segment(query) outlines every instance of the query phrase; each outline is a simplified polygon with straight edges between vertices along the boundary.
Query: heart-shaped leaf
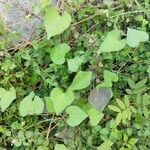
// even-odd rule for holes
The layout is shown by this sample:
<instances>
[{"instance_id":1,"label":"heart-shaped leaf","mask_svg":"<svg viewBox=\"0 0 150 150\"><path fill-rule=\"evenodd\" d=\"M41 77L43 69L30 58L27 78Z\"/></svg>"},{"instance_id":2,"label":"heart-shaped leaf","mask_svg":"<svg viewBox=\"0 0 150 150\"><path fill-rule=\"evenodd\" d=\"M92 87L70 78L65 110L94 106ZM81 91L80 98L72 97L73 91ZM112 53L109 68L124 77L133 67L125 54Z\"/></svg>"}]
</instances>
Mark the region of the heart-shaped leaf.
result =
<instances>
[{"instance_id":1,"label":"heart-shaped leaf","mask_svg":"<svg viewBox=\"0 0 150 150\"><path fill-rule=\"evenodd\" d=\"M98 51L99 55L101 52L111 52L118 51L124 48L126 44L126 40L125 39L121 39L121 31L117 30L113 30L109 32L101 45Z\"/></svg>"},{"instance_id":2,"label":"heart-shaped leaf","mask_svg":"<svg viewBox=\"0 0 150 150\"><path fill-rule=\"evenodd\" d=\"M6 110L5 109L12 103L12 101L16 99L16 92L14 88L12 86L9 91L6 90L2 88L0 88L0 106L2 110L2 112Z\"/></svg>"},{"instance_id":3,"label":"heart-shaped leaf","mask_svg":"<svg viewBox=\"0 0 150 150\"><path fill-rule=\"evenodd\" d=\"M71 16L66 12L65 12L61 15L59 15L59 11L58 8L54 7L50 7L52 8L48 8L46 11L44 18L44 23L47 33L47 35L48 39L52 37L53 36L57 35L61 33L68 28L71 22Z\"/></svg>"},{"instance_id":4,"label":"heart-shaped leaf","mask_svg":"<svg viewBox=\"0 0 150 150\"><path fill-rule=\"evenodd\" d=\"M104 78L104 82L100 84L97 85L97 88L110 87L112 87L112 82L117 82L118 80L118 75L114 73L109 71L110 70L104 70L103 74Z\"/></svg>"},{"instance_id":5,"label":"heart-shaped leaf","mask_svg":"<svg viewBox=\"0 0 150 150\"><path fill-rule=\"evenodd\" d=\"M82 109L77 106L68 106L70 107L66 108L66 113L70 114L69 115L69 119L68 117L67 122L68 125L73 127L79 125L82 121L88 117L88 116Z\"/></svg>"},{"instance_id":6,"label":"heart-shaped leaf","mask_svg":"<svg viewBox=\"0 0 150 150\"><path fill-rule=\"evenodd\" d=\"M72 91L77 90L84 89L88 86L89 86L91 82L92 72L90 71L79 71L76 75L74 79L73 80L73 81L68 90Z\"/></svg>"},{"instance_id":7,"label":"heart-shaped leaf","mask_svg":"<svg viewBox=\"0 0 150 150\"><path fill-rule=\"evenodd\" d=\"M36 96L35 96L34 92L32 92L22 100L19 107L20 115L24 117L24 116L28 115L32 115L36 114L38 115L43 112L44 107L44 103L40 97Z\"/></svg>"},{"instance_id":8,"label":"heart-shaped leaf","mask_svg":"<svg viewBox=\"0 0 150 150\"><path fill-rule=\"evenodd\" d=\"M50 50L50 57L52 61L56 64L63 64L65 61L65 57L66 53L70 50L70 46L66 43L62 43L55 46L55 47Z\"/></svg>"},{"instance_id":9,"label":"heart-shaped leaf","mask_svg":"<svg viewBox=\"0 0 150 150\"><path fill-rule=\"evenodd\" d=\"M45 97L46 105L47 111L50 113L54 113L55 112L54 105L51 99L49 98L51 97Z\"/></svg>"},{"instance_id":10,"label":"heart-shaped leaf","mask_svg":"<svg viewBox=\"0 0 150 150\"><path fill-rule=\"evenodd\" d=\"M137 29L128 28L127 33L127 44L131 47L137 47L141 42L145 42L149 40L149 36L148 33L147 33L143 31L135 30Z\"/></svg>"},{"instance_id":11,"label":"heart-shaped leaf","mask_svg":"<svg viewBox=\"0 0 150 150\"><path fill-rule=\"evenodd\" d=\"M76 57L72 59L69 59L67 60L70 72L71 71L72 72L76 72L82 63L83 61L83 57Z\"/></svg>"},{"instance_id":12,"label":"heart-shaped leaf","mask_svg":"<svg viewBox=\"0 0 150 150\"><path fill-rule=\"evenodd\" d=\"M103 113L94 108L90 108L92 109L88 110L88 115L90 119L90 123L92 126L96 126L103 117L105 115Z\"/></svg>"},{"instance_id":13,"label":"heart-shaped leaf","mask_svg":"<svg viewBox=\"0 0 150 150\"><path fill-rule=\"evenodd\" d=\"M53 103L56 114L57 114L61 113L64 109L72 103L74 99L74 95L73 92L69 91L65 92L67 93L63 93L63 91L59 88L54 88L51 92L50 99Z\"/></svg>"}]
</instances>

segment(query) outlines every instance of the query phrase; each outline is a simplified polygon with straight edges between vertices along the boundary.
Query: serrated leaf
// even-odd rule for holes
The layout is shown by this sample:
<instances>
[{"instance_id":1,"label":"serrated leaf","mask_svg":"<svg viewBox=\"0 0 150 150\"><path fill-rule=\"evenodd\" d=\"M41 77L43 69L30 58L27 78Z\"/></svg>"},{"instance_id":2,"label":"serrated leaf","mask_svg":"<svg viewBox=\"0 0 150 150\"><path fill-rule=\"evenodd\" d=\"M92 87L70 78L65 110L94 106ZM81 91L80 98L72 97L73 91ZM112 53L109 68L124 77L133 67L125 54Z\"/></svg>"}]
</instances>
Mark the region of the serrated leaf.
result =
<instances>
[{"instance_id":1,"label":"serrated leaf","mask_svg":"<svg viewBox=\"0 0 150 150\"><path fill-rule=\"evenodd\" d=\"M68 90L70 90L71 91L84 89L89 86L91 82L92 72L90 71L79 71L74 78L73 81L70 86Z\"/></svg>"},{"instance_id":2,"label":"serrated leaf","mask_svg":"<svg viewBox=\"0 0 150 150\"><path fill-rule=\"evenodd\" d=\"M104 70L103 74L104 78L104 82L100 84L97 85L97 88L110 87L112 87L112 83L115 82L119 81L118 80L118 75L108 70Z\"/></svg>"},{"instance_id":3,"label":"serrated leaf","mask_svg":"<svg viewBox=\"0 0 150 150\"><path fill-rule=\"evenodd\" d=\"M125 109L125 105L124 104L121 100L117 99L116 101L120 108Z\"/></svg>"},{"instance_id":4,"label":"serrated leaf","mask_svg":"<svg viewBox=\"0 0 150 150\"><path fill-rule=\"evenodd\" d=\"M68 150L66 146L63 144L56 144L54 150Z\"/></svg>"},{"instance_id":5,"label":"serrated leaf","mask_svg":"<svg viewBox=\"0 0 150 150\"><path fill-rule=\"evenodd\" d=\"M65 57L66 53L70 50L70 46L66 43L62 43L60 44L59 44L54 47L50 50L50 57L51 59L54 63L59 65L64 63L65 61Z\"/></svg>"},{"instance_id":6,"label":"serrated leaf","mask_svg":"<svg viewBox=\"0 0 150 150\"><path fill-rule=\"evenodd\" d=\"M127 44L131 47L137 47L141 42L145 42L149 40L149 36L148 33L147 33L143 31L135 30L137 29L128 28L127 33Z\"/></svg>"},{"instance_id":7,"label":"serrated leaf","mask_svg":"<svg viewBox=\"0 0 150 150\"><path fill-rule=\"evenodd\" d=\"M12 102L12 101L16 99L16 92L14 88L12 86L9 91L5 90L4 88L0 88L0 106L2 110L3 113L9 106Z\"/></svg>"},{"instance_id":8,"label":"serrated leaf","mask_svg":"<svg viewBox=\"0 0 150 150\"><path fill-rule=\"evenodd\" d=\"M38 115L42 113L44 108L44 103L40 97L36 96L35 96L34 92L32 92L22 100L20 104L19 109L20 115L24 117L25 116L30 115L34 115L34 114Z\"/></svg>"},{"instance_id":9,"label":"serrated leaf","mask_svg":"<svg viewBox=\"0 0 150 150\"><path fill-rule=\"evenodd\" d=\"M105 52L111 52L118 51L124 48L126 44L126 40L125 39L121 39L121 31L117 30L113 30L109 32L101 45L98 51L98 53Z\"/></svg>"},{"instance_id":10,"label":"serrated leaf","mask_svg":"<svg viewBox=\"0 0 150 150\"><path fill-rule=\"evenodd\" d=\"M113 144L109 139L107 140L100 145L97 149L98 150L111 150L111 147Z\"/></svg>"},{"instance_id":11,"label":"serrated leaf","mask_svg":"<svg viewBox=\"0 0 150 150\"><path fill-rule=\"evenodd\" d=\"M63 111L67 106L71 105L71 103L72 103L74 99L74 95L73 92L69 91L68 91L64 93L63 92L60 88L54 88L51 92L50 98L53 103L55 111L57 115Z\"/></svg>"},{"instance_id":12,"label":"serrated leaf","mask_svg":"<svg viewBox=\"0 0 150 150\"><path fill-rule=\"evenodd\" d=\"M92 126L96 126L103 117L105 115L103 113L94 108L92 108L88 111L88 115L90 119L90 123Z\"/></svg>"},{"instance_id":13,"label":"serrated leaf","mask_svg":"<svg viewBox=\"0 0 150 150\"><path fill-rule=\"evenodd\" d=\"M108 104L108 108L116 112L120 112L121 111L117 106L109 105Z\"/></svg>"},{"instance_id":14,"label":"serrated leaf","mask_svg":"<svg viewBox=\"0 0 150 150\"><path fill-rule=\"evenodd\" d=\"M70 114L69 115L69 118L66 120L68 121L66 121L69 126L74 127L78 125L89 116L80 108L76 106L70 106L66 108L66 113Z\"/></svg>"},{"instance_id":15,"label":"serrated leaf","mask_svg":"<svg viewBox=\"0 0 150 150\"><path fill-rule=\"evenodd\" d=\"M83 61L83 57L76 57L72 59L69 59L67 60L69 69L71 72L76 72L82 63Z\"/></svg>"},{"instance_id":16,"label":"serrated leaf","mask_svg":"<svg viewBox=\"0 0 150 150\"><path fill-rule=\"evenodd\" d=\"M71 16L66 12L64 12L60 17L59 12L59 11L57 7L52 7L47 9L46 8L46 12L44 18L44 23L47 33L47 35L48 39L52 37L53 36L60 34L69 27L69 26L71 22Z\"/></svg>"}]
</instances>

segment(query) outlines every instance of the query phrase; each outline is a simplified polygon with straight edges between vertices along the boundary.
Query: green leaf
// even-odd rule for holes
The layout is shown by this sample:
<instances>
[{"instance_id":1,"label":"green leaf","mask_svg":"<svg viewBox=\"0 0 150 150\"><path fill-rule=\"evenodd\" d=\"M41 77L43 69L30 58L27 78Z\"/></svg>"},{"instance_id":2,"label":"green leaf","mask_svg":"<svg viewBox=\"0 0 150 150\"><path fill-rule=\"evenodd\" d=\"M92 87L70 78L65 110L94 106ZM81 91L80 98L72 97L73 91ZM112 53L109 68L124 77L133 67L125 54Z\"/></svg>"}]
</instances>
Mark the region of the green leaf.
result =
<instances>
[{"instance_id":1,"label":"green leaf","mask_svg":"<svg viewBox=\"0 0 150 150\"><path fill-rule=\"evenodd\" d=\"M137 138L133 138L131 139L127 142L131 145L135 145L138 141L138 139Z\"/></svg>"},{"instance_id":2,"label":"green leaf","mask_svg":"<svg viewBox=\"0 0 150 150\"><path fill-rule=\"evenodd\" d=\"M47 35L48 39L52 37L53 36L60 34L69 27L69 26L71 22L71 16L66 12L64 12L60 17L58 8L54 7L50 7L52 8L48 8L46 11L44 18L44 23L47 33Z\"/></svg>"},{"instance_id":3,"label":"green leaf","mask_svg":"<svg viewBox=\"0 0 150 150\"><path fill-rule=\"evenodd\" d=\"M69 115L69 118L67 120L67 124L70 126L74 127L78 125L89 116L80 108L76 106L68 106L70 107L66 108L66 113L70 114Z\"/></svg>"},{"instance_id":4,"label":"green leaf","mask_svg":"<svg viewBox=\"0 0 150 150\"><path fill-rule=\"evenodd\" d=\"M55 111L53 103L51 99L49 98L51 97L45 97L46 105L46 107L49 113L54 113Z\"/></svg>"},{"instance_id":5,"label":"green leaf","mask_svg":"<svg viewBox=\"0 0 150 150\"><path fill-rule=\"evenodd\" d=\"M111 150L111 147L113 144L109 139L107 140L100 145L97 149L98 150Z\"/></svg>"},{"instance_id":6,"label":"green leaf","mask_svg":"<svg viewBox=\"0 0 150 150\"><path fill-rule=\"evenodd\" d=\"M126 44L126 40L125 39L121 39L121 31L117 30L113 30L109 32L101 45L98 51L98 53L105 52L111 52L118 51L124 48Z\"/></svg>"},{"instance_id":7,"label":"green leaf","mask_svg":"<svg viewBox=\"0 0 150 150\"><path fill-rule=\"evenodd\" d=\"M82 63L83 61L83 57L76 57L72 59L69 59L67 60L70 72L71 71L72 72L76 72Z\"/></svg>"},{"instance_id":8,"label":"green leaf","mask_svg":"<svg viewBox=\"0 0 150 150\"><path fill-rule=\"evenodd\" d=\"M68 90L70 90L71 91L84 89L89 86L91 82L92 72L90 71L79 71L74 78L73 81Z\"/></svg>"},{"instance_id":9,"label":"green leaf","mask_svg":"<svg viewBox=\"0 0 150 150\"><path fill-rule=\"evenodd\" d=\"M147 80L148 79L144 79L142 80L137 83L136 84L134 88L136 89L140 89L141 88L146 84Z\"/></svg>"},{"instance_id":10,"label":"green leaf","mask_svg":"<svg viewBox=\"0 0 150 150\"><path fill-rule=\"evenodd\" d=\"M121 112L117 115L116 120L116 124L118 125L121 121L122 117L122 113Z\"/></svg>"},{"instance_id":11,"label":"green leaf","mask_svg":"<svg viewBox=\"0 0 150 150\"><path fill-rule=\"evenodd\" d=\"M118 75L108 70L104 70L103 74L104 78L104 82L100 84L97 85L97 88L110 87L112 87L112 82L117 82L118 80Z\"/></svg>"},{"instance_id":12,"label":"green leaf","mask_svg":"<svg viewBox=\"0 0 150 150\"><path fill-rule=\"evenodd\" d=\"M137 47L141 42L145 42L149 40L149 36L148 33L147 33L143 31L135 30L137 29L128 28L127 33L127 44L131 47Z\"/></svg>"},{"instance_id":13,"label":"green leaf","mask_svg":"<svg viewBox=\"0 0 150 150\"><path fill-rule=\"evenodd\" d=\"M66 146L63 144L56 144L54 150L68 150Z\"/></svg>"},{"instance_id":14,"label":"green leaf","mask_svg":"<svg viewBox=\"0 0 150 150\"><path fill-rule=\"evenodd\" d=\"M90 123L92 126L96 126L103 117L105 115L103 113L94 108L92 108L88 111L88 115L90 119Z\"/></svg>"},{"instance_id":15,"label":"green leaf","mask_svg":"<svg viewBox=\"0 0 150 150\"><path fill-rule=\"evenodd\" d=\"M134 81L129 78L128 79L128 83L131 89L134 89L135 88L135 84Z\"/></svg>"},{"instance_id":16,"label":"green leaf","mask_svg":"<svg viewBox=\"0 0 150 150\"><path fill-rule=\"evenodd\" d=\"M55 47L50 50L50 57L52 61L56 64L63 64L65 61L65 57L66 53L70 50L70 46L66 43L62 43L55 46Z\"/></svg>"},{"instance_id":17,"label":"green leaf","mask_svg":"<svg viewBox=\"0 0 150 150\"><path fill-rule=\"evenodd\" d=\"M117 99L116 101L120 108L124 109L125 111L125 106L123 102L121 100Z\"/></svg>"},{"instance_id":18,"label":"green leaf","mask_svg":"<svg viewBox=\"0 0 150 150\"><path fill-rule=\"evenodd\" d=\"M125 109L122 113L122 121L125 125L126 124L126 120L128 117L128 111L126 110Z\"/></svg>"},{"instance_id":19,"label":"green leaf","mask_svg":"<svg viewBox=\"0 0 150 150\"><path fill-rule=\"evenodd\" d=\"M9 91L5 90L4 88L0 88L0 106L2 110L3 113L7 108L12 102L12 101L16 99L16 92L14 88L12 86Z\"/></svg>"},{"instance_id":20,"label":"green leaf","mask_svg":"<svg viewBox=\"0 0 150 150\"><path fill-rule=\"evenodd\" d=\"M67 106L71 105L71 103L72 103L74 99L74 95L73 92L69 91L65 92L67 93L63 93L63 91L59 88L54 88L51 92L50 98L53 103L55 111L57 115L63 111Z\"/></svg>"},{"instance_id":21,"label":"green leaf","mask_svg":"<svg viewBox=\"0 0 150 150\"><path fill-rule=\"evenodd\" d=\"M29 115L34 115L34 114L38 115L42 113L44 108L44 103L40 97L36 96L35 96L34 92L32 92L22 100L20 104L19 109L20 115L24 117L24 116Z\"/></svg>"},{"instance_id":22,"label":"green leaf","mask_svg":"<svg viewBox=\"0 0 150 150\"><path fill-rule=\"evenodd\" d=\"M108 108L116 112L120 112L121 111L117 106L109 105L108 104Z\"/></svg>"}]
</instances>

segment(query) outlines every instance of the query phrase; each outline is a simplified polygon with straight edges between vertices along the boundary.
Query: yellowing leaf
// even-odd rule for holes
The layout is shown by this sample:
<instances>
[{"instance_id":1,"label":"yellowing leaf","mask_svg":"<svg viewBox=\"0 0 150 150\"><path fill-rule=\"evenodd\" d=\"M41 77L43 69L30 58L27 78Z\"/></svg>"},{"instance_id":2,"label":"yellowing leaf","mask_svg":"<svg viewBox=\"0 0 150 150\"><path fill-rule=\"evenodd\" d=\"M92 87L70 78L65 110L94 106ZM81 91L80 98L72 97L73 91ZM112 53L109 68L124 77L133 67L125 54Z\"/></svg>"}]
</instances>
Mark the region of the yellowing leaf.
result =
<instances>
[{"instance_id":1,"label":"yellowing leaf","mask_svg":"<svg viewBox=\"0 0 150 150\"><path fill-rule=\"evenodd\" d=\"M105 52L111 52L118 51L124 48L126 44L126 40L125 39L121 39L121 31L117 30L113 30L109 32L101 45L98 51L98 53Z\"/></svg>"},{"instance_id":2,"label":"yellowing leaf","mask_svg":"<svg viewBox=\"0 0 150 150\"><path fill-rule=\"evenodd\" d=\"M69 115L69 118L67 120L67 124L70 126L74 127L80 124L83 120L87 118L88 116L82 109L77 106L68 106L70 107L66 108L66 113L70 114Z\"/></svg>"},{"instance_id":3,"label":"yellowing leaf","mask_svg":"<svg viewBox=\"0 0 150 150\"><path fill-rule=\"evenodd\" d=\"M55 46L55 47L50 50L50 57L52 61L56 64L63 64L65 61L65 57L66 53L70 50L70 46L66 43L62 43Z\"/></svg>"},{"instance_id":4,"label":"yellowing leaf","mask_svg":"<svg viewBox=\"0 0 150 150\"><path fill-rule=\"evenodd\" d=\"M131 47L137 47L141 42L145 42L149 40L149 36L148 33L147 33L143 31L135 30L137 29L128 28L127 33L127 44Z\"/></svg>"},{"instance_id":5,"label":"yellowing leaf","mask_svg":"<svg viewBox=\"0 0 150 150\"><path fill-rule=\"evenodd\" d=\"M53 36L57 35L61 33L68 28L71 22L71 16L66 12L65 12L61 15L59 15L59 11L57 7L50 7L52 8L48 8L46 11L44 18L44 23L47 33L47 35L48 39L52 37Z\"/></svg>"},{"instance_id":6,"label":"yellowing leaf","mask_svg":"<svg viewBox=\"0 0 150 150\"><path fill-rule=\"evenodd\" d=\"M120 108L125 109L125 105L121 100L117 99L116 101Z\"/></svg>"},{"instance_id":7,"label":"yellowing leaf","mask_svg":"<svg viewBox=\"0 0 150 150\"><path fill-rule=\"evenodd\" d=\"M117 115L116 119L116 123L117 125L121 122L122 118L122 113L121 112Z\"/></svg>"},{"instance_id":8,"label":"yellowing leaf","mask_svg":"<svg viewBox=\"0 0 150 150\"><path fill-rule=\"evenodd\" d=\"M0 88L0 106L2 110L2 112L6 110L5 109L12 103L12 101L16 99L16 92L14 88L12 86L9 91L6 90L2 88Z\"/></svg>"},{"instance_id":9,"label":"yellowing leaf","mask_svg":"<svg viewBox=\"0 0 150 150\"><path fill-rule=\"evenodd\" d=\"M117 106L109 105L108 104L108 108L116 112L120 112L121 111Z\"/></svg>"}]
</instances>

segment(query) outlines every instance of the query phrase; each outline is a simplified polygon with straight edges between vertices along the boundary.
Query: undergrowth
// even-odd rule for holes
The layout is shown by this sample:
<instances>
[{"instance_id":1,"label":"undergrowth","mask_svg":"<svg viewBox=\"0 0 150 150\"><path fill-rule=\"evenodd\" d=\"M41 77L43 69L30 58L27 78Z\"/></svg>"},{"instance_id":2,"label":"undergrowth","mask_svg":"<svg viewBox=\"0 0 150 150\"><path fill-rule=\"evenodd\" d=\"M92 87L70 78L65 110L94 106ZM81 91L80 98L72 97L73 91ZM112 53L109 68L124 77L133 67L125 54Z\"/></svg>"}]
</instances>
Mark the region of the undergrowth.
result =
<instances>
[{"instance_id":1,"label":"undergrowth","mask_svg":"<svg viewBox=\"0 0 150 150\"><path fill-rule=\"evenodd\" d=\"M9 30L5 24L1 21L0 28L0 68L0 106L1 110L0 121L0 150L6 150L86 150L150 150L150 144L150 77L150 44L149 40L150 26L150 5L149 0L121 0L115 1L111 0L97 1L92 1L77 0L72 2L61 0L57 7L50 5L49 7L47 1L42 0L36 8L43 14L41 26L39 28L39 35L33 38L25 39L18 43L14 42L21 39L21 35Z\"/></svg>"}]
</instances>

